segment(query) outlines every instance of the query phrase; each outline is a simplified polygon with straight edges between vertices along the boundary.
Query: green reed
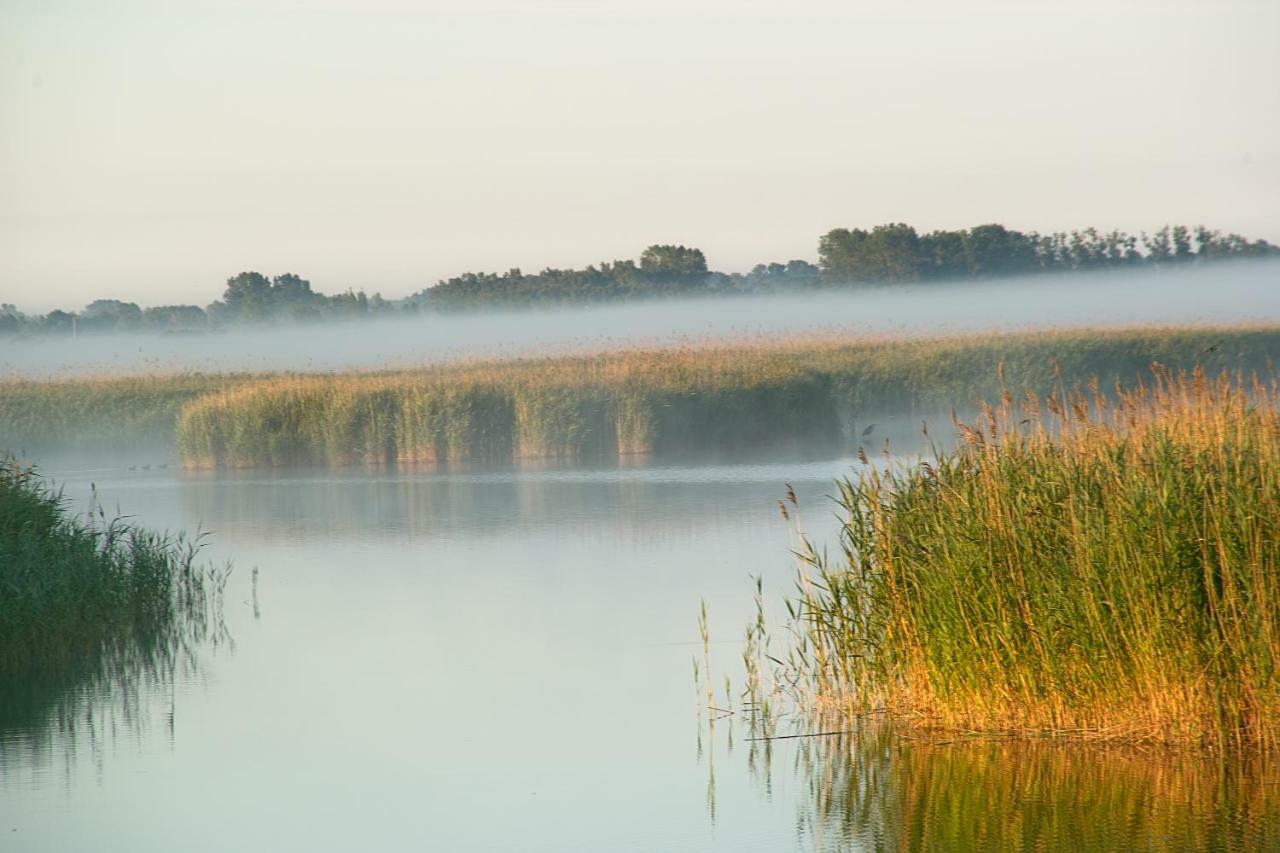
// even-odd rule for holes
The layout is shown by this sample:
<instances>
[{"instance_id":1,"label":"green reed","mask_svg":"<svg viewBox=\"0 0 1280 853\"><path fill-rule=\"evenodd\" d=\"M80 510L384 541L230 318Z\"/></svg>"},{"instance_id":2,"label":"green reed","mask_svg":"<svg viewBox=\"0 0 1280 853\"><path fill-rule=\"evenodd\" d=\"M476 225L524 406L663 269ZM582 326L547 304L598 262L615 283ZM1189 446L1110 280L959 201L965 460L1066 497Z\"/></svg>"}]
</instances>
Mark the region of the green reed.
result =
<instances>
[{"instance_id":1,"label":"green reed","mask_svg":"<svg viewBox=\"0 0 1280 853\"><path fill-rule=\"evenodd\" d=\"M96 453L172 446L177 415L184 403L226 385L245 381L250 377L184 374L167 376L108 377L77 379L0 381L0 451L29 454L71 448Z\"/></svg>"},{"instance_id":2,"label":"green reed","mask_svg":"<svg viewBox=\"0 0 1280 853\"><path fill-rule=\"evenodd\" d=\"M119 520L108 520L101 510L80 519L69 514L63 499L32 471L7 460L0 463L0 728L34 724L63 698L94 684L149 677L189 659L196 641L221 638L220 599L227 571L209 569L196 565L197 544L143 530Z\"/></svg>"},{"instance_id":3,"label":"green reed","mask_svg":"<svg viewBox=\"0 0 1280 853\"><path fill-rule=\"evenodd\" d=\"M1128 391L1058 394L988 407L975 424L960 424L960 446L925 462L874 467L839 488L844 517L841 555L830 558L802 541L798 550L806 566L794 610L800 634L791 663L806 674L810 704L849 717L877 708L922 726L1272 749L1280 742L1280 400L1276 386L1223 373L1217 378L1157 371L1153 381Z\"/></svg>"}]
</instances>

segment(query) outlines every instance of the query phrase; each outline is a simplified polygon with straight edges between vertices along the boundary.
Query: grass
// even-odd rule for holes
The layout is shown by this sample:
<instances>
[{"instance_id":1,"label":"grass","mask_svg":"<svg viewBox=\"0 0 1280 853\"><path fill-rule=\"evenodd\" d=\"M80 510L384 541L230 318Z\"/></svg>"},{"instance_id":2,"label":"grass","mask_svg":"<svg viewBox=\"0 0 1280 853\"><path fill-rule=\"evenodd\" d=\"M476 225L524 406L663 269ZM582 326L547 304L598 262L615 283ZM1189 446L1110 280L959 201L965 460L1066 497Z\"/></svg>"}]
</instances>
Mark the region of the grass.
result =
<instances>
[{"instance_id":1,"label":"grass","mask_svg":"<svg viewBox=\"0 0 1280 853\"><path fill-rule=\"evenodd\" d=\"M186 402L230 383L247 381L248 377L187 374L180 375L69 379L46 381L14 379L0 381L0 450L27 456L40 452L72 448L91 453L128 451L157 446L172 448L177 413Z\"/></svg>"},{"instance_id":2,"label":"grass","mask_svg":"<svg viewBox=\"0 0 1280 853\"><path fill-rule=\"evenodd\" d=\"M890 420L945 419L952 408L964 408L1002 392L996 370L1003 368L1006 386L1042 394L1061 383L1096 375L1105 383L1132 380L1155 362L1175 368L1265 369L1280 351L1280 327L1087 330L902 340L807 337L547 358L440 365L408 370L340 374L199 375L0 382L0 448L30 454L121 450L176 453L187 467L430 464L548 459L601 462L639 453L670 457L695 452L818 446L852 448L867 424L878 422L877 441L884 439ZM913 440L919 433L913 427L894 439Z\"/></svg>"},{"instance_id":3,"label":"grass","mask_svg":"<svg viewBox=\"0 0 1280 853\"><path fill-rule=\"evenodd\" d=\"M207 571L194 563L197 546L98 515L81 519L70 515L62 498L30 470L7 460L0 464L0 728L36 724L63 700L91 686L151 678L190 654L195 641L218 631L218 603L226 573Z\"/></svg>"},{"instance_id":4,"label":"grass","mask_svg":"<svg viewBox=\"0 0 1280 853\"><path fill-rule=\"evenodd\" d=\"M676 455L689 452L849 444L873 418L932 415L998 392L997 366L1014 387L1043 391L1065 376L1105 372L1109 378L1133 378L1156 360L1186 366L1207 358L1235 366L1260 366L1280 350L1280 330L1174 330L1164 329L881 342L808 340L747 345L656 350L440 367L386 373L264 378L207 394L185 405L178 418L177 439L181 458L192 467L482 462L545 458L605 461L632 454Z\"/></svg>"},{"instance_id":5,"label":"grass","mask_svg":"<svg viewBox=\"0 0 1280 853\"><path fill-rule=\"evenodd\" d=\"M1280 398L1277 387L1233 375L1157 371L1152 382L1105 396L1097 390L1014 401L1009 396L962 430L960 446L925 462L868 468L861 477L841 483L842 554L830 558L802 542L798 549L807 566L793 610L799 635L791 660L813 705L852 717L875 708L922 726L962 731L1032 733L1101 739L1271 749L1280 744Z\"/></svg>"}]
</instances>

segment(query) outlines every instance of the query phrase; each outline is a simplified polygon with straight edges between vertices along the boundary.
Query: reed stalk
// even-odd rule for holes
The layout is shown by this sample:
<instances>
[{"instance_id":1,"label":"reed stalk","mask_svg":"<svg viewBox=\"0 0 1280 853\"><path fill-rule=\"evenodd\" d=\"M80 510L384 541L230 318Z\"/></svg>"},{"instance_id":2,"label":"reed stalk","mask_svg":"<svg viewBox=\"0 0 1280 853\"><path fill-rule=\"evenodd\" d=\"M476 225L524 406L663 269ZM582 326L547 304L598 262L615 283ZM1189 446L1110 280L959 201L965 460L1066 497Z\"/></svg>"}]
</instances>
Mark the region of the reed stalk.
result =
<instances>
[{"instance_id":1,"label":"reed stalk","mask_svg":"<svg viewBox=\"0 0 1280 853\"><path fill-rule=\"evenodd\" d=\"M880 708L920 726L968 731L1033 733L1088 738L1272 749L1280 743L1280 394L1276 385L1237 374L1156 371L1151 381L1103 395L1098 388L1015 401L1008 395L973 422L959 424L960 446L925 461L874 468L839 485L844 520L840 555L830 556L802 543L804 578L794 608L802 641L792 660L805 671L812 706L857 712Z\"/></svg>"}]
</instances>

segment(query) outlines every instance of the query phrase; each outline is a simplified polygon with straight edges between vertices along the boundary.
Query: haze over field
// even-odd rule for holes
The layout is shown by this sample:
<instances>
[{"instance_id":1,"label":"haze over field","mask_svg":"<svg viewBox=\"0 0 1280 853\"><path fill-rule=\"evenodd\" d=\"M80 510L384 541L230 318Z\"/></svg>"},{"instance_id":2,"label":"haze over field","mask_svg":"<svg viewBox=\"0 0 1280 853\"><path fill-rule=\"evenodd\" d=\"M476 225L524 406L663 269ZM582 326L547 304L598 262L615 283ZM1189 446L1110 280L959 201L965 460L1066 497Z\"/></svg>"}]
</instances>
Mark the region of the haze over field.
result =
<instances>
[{"instance_id":1,"label":"haze over field","mask_svg":"<svg viewBox=\"0 0 1280 853\"><path fill-rule=\"evenodd\" d=\"M796 295L664 300L595 307L495 313L424 315L411 318L298 326L273 326L200 335L120 334L0 339L0 376L48 377L132 373L371 369L471 358L530 356L589 349L599 350L756 336L814 333L908 336L1039 327L1280 322L1280 261L1241 261L1186 269L1005 279L997 282L918 285Z\"/></svg>"}]
</instances>

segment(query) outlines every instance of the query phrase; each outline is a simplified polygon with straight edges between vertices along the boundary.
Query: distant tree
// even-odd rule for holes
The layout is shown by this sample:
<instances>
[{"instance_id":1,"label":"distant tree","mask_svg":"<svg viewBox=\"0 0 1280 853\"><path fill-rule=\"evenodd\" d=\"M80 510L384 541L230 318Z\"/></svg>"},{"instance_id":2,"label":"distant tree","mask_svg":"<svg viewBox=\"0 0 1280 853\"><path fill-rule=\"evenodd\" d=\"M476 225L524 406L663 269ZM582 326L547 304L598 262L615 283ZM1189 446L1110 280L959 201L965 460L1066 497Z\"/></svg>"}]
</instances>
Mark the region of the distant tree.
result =
<instances>
[{"instance_id":1,"label":"distant tree","mask_svg":"<svg viewBox=\"0 0 1280 853\"><path fill-rule=\"evenodd\" d=\"M16 334L21 330L24 323L24 315L17 309L15 305L8 303L0 303L0 335L11 335Z\"/></svg>"},{"instance_id":2,"label":"distant tree","mask_svg":"<svg viewBox=\"0 0 1280 853\"><path fill-rule=\"evenodd\" d=\"M1174 249L1174 260L1183 262L1191 260L1193 255L1190 230L1185 226L1179 225L1173 227L1171 231L1171 238Z\"/></svg>"},{"instance_id":3,"label":"distant tree","mask_svg":"<svg viewBox=\"0 0 1280 853\"><path fill-rule=\"evenodd\" d=\"M1027 235L998 224L989 224L973 227L967 233L965 239L965 257L969 275L975 277L997 276L1031 272L1039 268L1034 239Z\"/></svg>"},{"instance_id":4,"label":"distant tree","mask_svg":"<svg viewBox=\"0 0 1280 853\"><path fill-rule=\"evenodd\" d=\"M919 237L919 270L922 278L940 280L963 278L969 273L965 247L965 233L961 231L945 231L939 230Z\"/></svg>"},{"instance_id":5,"label":"distant tree","mask_svg":"<svg viewBox=\"0 0 1280 853\"><path fill-rule=\"evenodd\" d=\"M46 314L42 322L42 330L51 333L70 333L74 330L76 319L74 315L65 311L56 309Z\"/></svg>"},{"instance_id":6,"label":"distant tree","mask_svg":"<svg viewBox=\"0 0 1280 853\"><path fill-rule=\"evenodd\" d=\"M147 327L162 331L196 331L205 329L208 325L208 319L204 310L194 305L171 305L152 307L144 310L143 317Z\"/></svg>"},{"instance_id":7,"label":"distant tree","mask_svg":"<svg viewBox=\"0 0 1280 853\"><path fill-rule=\"evenodd\" d=\"M383 298L380 293L376 292L368 299L368 309L370 314L383 315L389 315L395 313L396 307L394 303Z\"/></svg>"},{"instance_id":8,"label":"distant tree","mask_svg":"<svg viewBox=\"0 0 1280 853\"><path fill-rule=\"evenodd\" d=\"M226 313L229 319L258 321L267 319L271 316L273 307L272 284L265 276L257 272L250 271L241 273L228 279L222 301L226 308Z\"/></svg>"},{"instance_id":9,"label":"distant tree","mask_svg":"<svg viewBox=\"0 0 1280 853\"><path fill-rule=\"evenodd\" d=\"M1148 236L1144 231L1142 238L1142 242L1146 251L1146 257L1149 263L1157 265L1170 261L1174 254L1171 231L1170 227L1166 226Z\"/></svg>"},{"instance_id":10,"label":"distant tree","mask_svg":"<svg viewBox=\"0 0 1280 853\"><path fill-rule=\"evenodd\" d=\"M819 260L822 271L832 280L857 281L861 280L861 247L869 235L865 230L859 229L836 228L822 235L819 241Z\"/></svg>"},{"instance_id":11,"label":"distant tree","mask_svg":"<svg viewBox=\"0 0 1280 853\"><path fill-rule=\"evenodd\" d=\"M404 299L392 301L352 289L330 296L314 291L309 280L290 272L270 278L252 270L228 278L223 296L203 309L193 305L160 306L143 310L136 304L113 299L94 300L79 316L56 310L43 317L26 317L12 305L0 305L0 333L65 332L75 329L110 331L126 329L190 330L277 319L304 322L333 318L515 305L591 303L667 294L769 292L826 285L931 281L1030 274L1035 272L1098 269L1280 255L1280 248L1269 243L1202 227L1170 226L1138 236L1093 228L1047 234L1023 233L992 222L965 230L938 230L922 235L905 223L886 223L869 229L835 228L820 237L818 266L803 260L757 264L748 274L710 271L701 250L671 243L647 246L637 261L623 258L577 269L545 268L533 275L514 267L503 273L462 273Z\"/></svg>"},{"instance_id":12,"label":"distant tree","mask_svg":"<svg viewBox=\"0 0 1280 853\"><path fill-rule=\"evenodd\" d=\"M651 245L642 252L640 259L640 270L648 276L678 279L687 279L705 276L708 270L705 257L701 250L680 245Z\"/></svg>"},{"instance_id":13,"label":"distant tree","mask_svg":"<svg viewBox=\"0 0 1280 853\"><path fill-rule=\"evenodd\" d=\"M785 264L776 262L756 265L740 282L726 275L727 281L722 284L722 289L734 288L751 291L775 291L801 289L815 286L821 282L821 269L813 264L802 260L791 260Z\"/></svg>"},{"instance_id":14,"label":"distant tree","mask_svg":"<svg viewBox=\"0 0 1280 853\"><path fill-rule=\"evenodd\" d=\"M292 273L287 273L276 276L272 279L271 292L277 303L310 302L317 296L312 289L310 282Z\"/></svg>"},{"instance_id":15,"label":"distant tree","mask_svg":"<svg viewBox=\"0 0 1280 853\"><path fill-rule=\"evenodd\" d=\"M874 227L870 232L860 229L836 229L820 238L819 255L823 271L831 280L852 283L891 283L917 280L928 259L923 255L920 238L914 228L903 223L892 223Z\"/></svg>"},{"instance_id":16,"label":"distant tree","mask_svg":"<svg viewBox=\"0 0 1280 853\"><path fill-rule=\"evenodd\" d=\"M918 279L920 263L920 248L918 235L914 228L904 223L893 223L874 227L863 243L862 250L866 272L870 273L870 280L881 282L906 282Z\"/></svg>"},{"instance_id":17,"label":"distant tree","mask_svg":"<svg viewBox=\"0 0 1280 853\"><path fill-rule=\"evenodd\" d=\"M113 299L99 299L90 303L80 314L80 325L87 331L126 331L140 329L143 324L143 314L141 308L136 304Z\"/></svg>"}]
</instances>

